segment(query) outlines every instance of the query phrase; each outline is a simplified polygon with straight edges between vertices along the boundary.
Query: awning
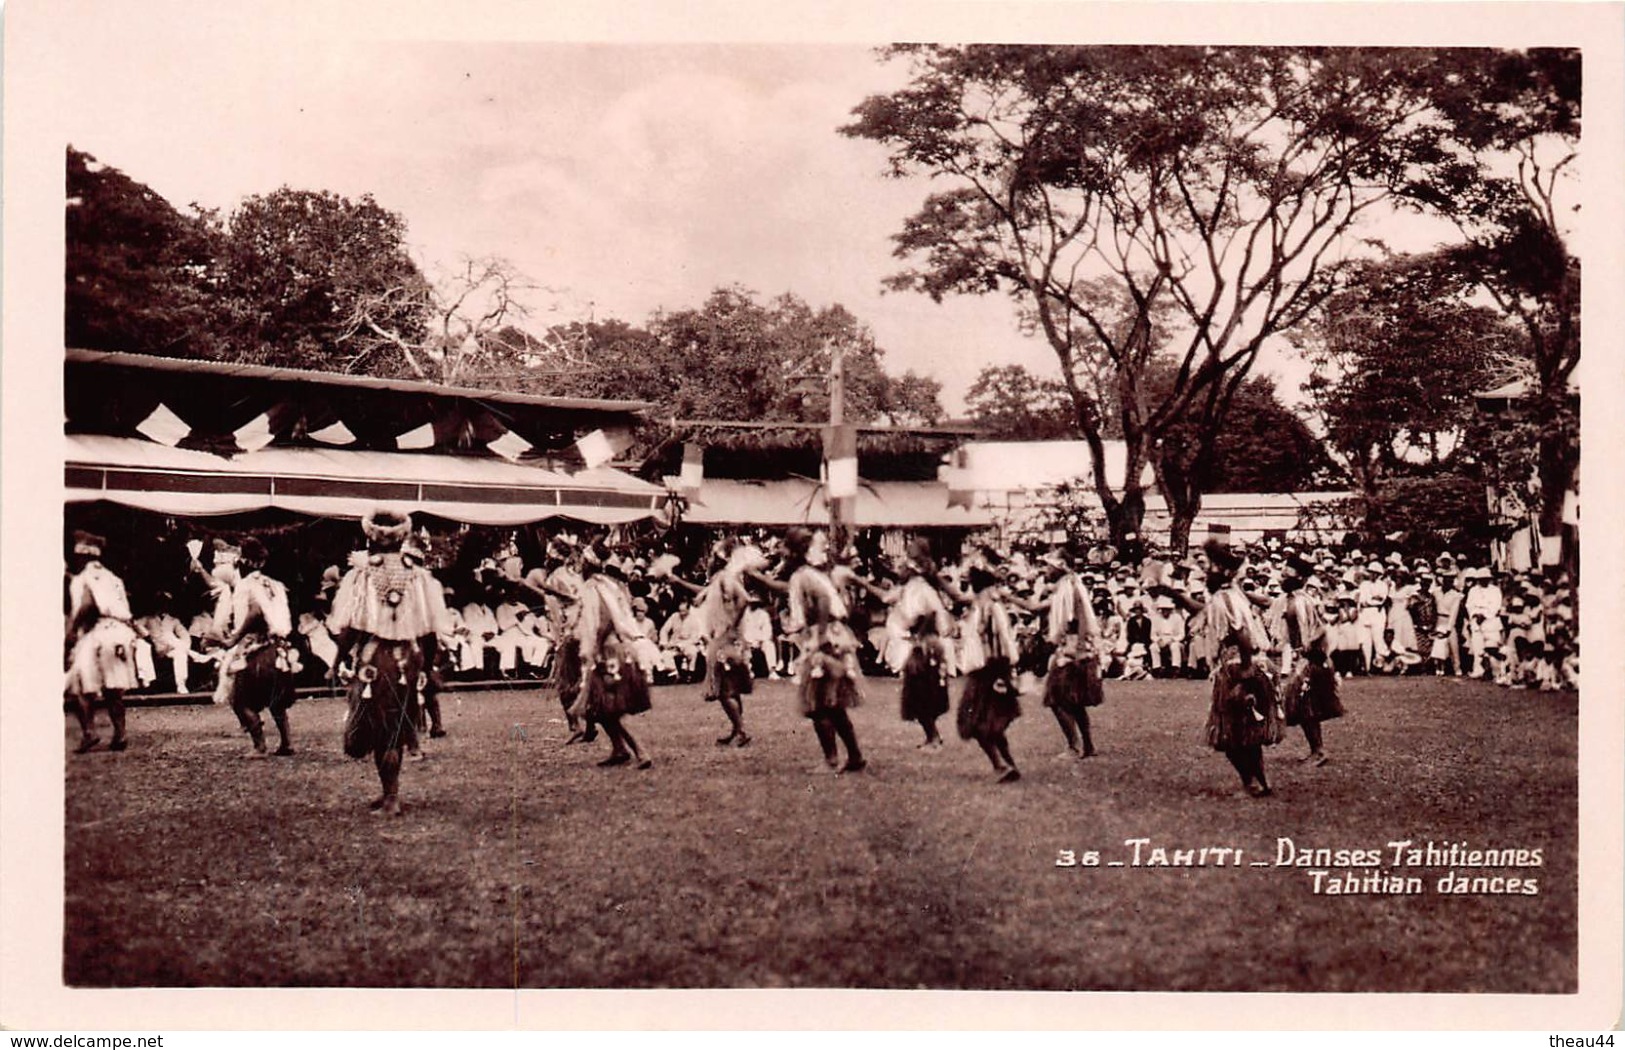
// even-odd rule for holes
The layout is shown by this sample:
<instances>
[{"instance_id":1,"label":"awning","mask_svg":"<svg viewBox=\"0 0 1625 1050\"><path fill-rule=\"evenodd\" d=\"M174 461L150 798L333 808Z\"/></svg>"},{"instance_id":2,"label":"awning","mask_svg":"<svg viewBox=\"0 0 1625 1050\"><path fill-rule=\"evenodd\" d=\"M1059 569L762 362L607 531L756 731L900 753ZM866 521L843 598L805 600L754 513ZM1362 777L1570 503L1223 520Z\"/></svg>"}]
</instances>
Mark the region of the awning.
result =
<instances>
[{"instance_id":1,"label":"awning","mask_svg":"<svg viewBox=\"0 0 1625 1050\"><path fill-rule=\"evenodd\" d=\"M228 458L137 439L96 435L67 435L64 464L68 502L107 501L178 516L231 514L273 507L316 516L358 518L376 504L474 524L513 525L560 517L598 524L618 524L651 517L662 510L668 496L663 488L607 466L568 474L493 458L302 448L269 448Z\"/></svg>"},{"instance_id":2,"label":"awning","mask_svg":"<svg viewBox=\"0 0 1625 1050\"><path fill-rule=\"evenodd\" d=\"M829 516L820 485L801 479L751 481L707 478L682 518L694 524L777 526L795 524L828 525ZM855 501L855 527L910 528L951 527L982 528L992 524L987 509L948 505L949 491L945 484L930 482L863 482Z\"/></svg>"}]
</instances>

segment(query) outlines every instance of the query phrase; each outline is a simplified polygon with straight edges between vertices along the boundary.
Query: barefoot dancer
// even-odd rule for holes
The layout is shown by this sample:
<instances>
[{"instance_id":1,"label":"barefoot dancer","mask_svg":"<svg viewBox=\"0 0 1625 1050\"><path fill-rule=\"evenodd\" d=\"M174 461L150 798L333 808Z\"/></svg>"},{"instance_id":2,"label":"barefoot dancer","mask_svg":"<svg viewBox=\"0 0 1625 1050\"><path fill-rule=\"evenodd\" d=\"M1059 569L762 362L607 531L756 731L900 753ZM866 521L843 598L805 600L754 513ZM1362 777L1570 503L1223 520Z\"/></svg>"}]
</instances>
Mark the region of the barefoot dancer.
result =
<instances>
[{"instance_id":1,"label":"barefoot dancer","mask_svg":"<svg viewBox=\"0 0 1625 1050\"><path fill-rule=\"evenodd\" d=\"M621 571L604 552L588 549L583 552L581 598L578 623L583 680L573 711L579 717L602 726L612 745L611 754L598 765L614 766L635 762L639 769L649 769L652 763L623 723L623 718L650 710L649 670L658 658L658 650L635 620Z\"/></svg>"},{"instance_id":2,"label":"barefoot dancer","mask_svg":"<svg viewBox=\"0 0 1625 1050\"><path fill-rule=\"evenodd\" d=\"M87 753L101 742L93 731L95 706L105 706L114 732L110 750L123 751L127 746L124 692L137 686L135 647L137 635L132 625L129 605L123 581L100 562L104 539L78 530L70 557L69 604L66 637L70 653L65 688L81 728L81 740L75 752Z\"/></svg>"},{"instance_id":3,"label":"barefoot dancer","mask_svg":"<svg viewBox=\"0 0 1625 1050\"><path fill-rule=\"evenodd\" d=\"M957 728L962 739L975 740L987 755L1000 782L1013 782L1021 778L1010 751L1006 732L1010 724L1021 715L1013 665L1018 649L1008 612L1000 598L998 577L978 565L969 570L968 581L975 596L964 625L966 682L957 717Z\"/></svg>"},{"instance_id":4,"label":"barefoot dancer","mask_svg":"<svg viewBox=\"0 0 1625 1050\"><path fill-rule=\"evenodd\" d=\"M1210 540L1204 547L1209 598L1202 618L1206 649L1215 654L1210 707L1206 733L1209 745L1226 754L1248 793L1260 798L1272 794L1265 774L1262 748L1281 741L1283 716L1271 671L1258 657L1266 644L1263 627L1248 596L1235 581L1243 559L1226 545ZM1177 591L1161 589L1179 601L1190 601Z\"/></svg>"},{"instance_id":5,"label":"barefoot dancer","mask_svg":"<svg viewBox=\"0 0 1625 1050\"><path fill-rule=\"evenodd\" d=\"M236 582L232 586L230 628L224 641L231 661L228 699L239 722L251 738L255 754L265 754L266 748L261 712L269 709L279 735L278 756L293 755L287 711L295 701L294 676L300 668L296 650L287 642L293 628L285 585L263 573L267 552L258 538L248 537L241 542Z\"/></svg>"},{"instance_id":6,"label":"barefoot dancer","mask_svg":"<svg viewBox=\"0 0 1625 1050\"><path fill-rule=\"evenodd\" d=\"M1032 612L1048 611L1047 638L1053 649L1045 682L1043 703L1053 711L1071 753L1082 759L1096 755L1087 709L1102 704L1104 693L1100 668L1101 630L1086 587L1057 551L1049 551L1041 559L1052 588L1044 601L1017 603Z\"/></svg>"},{"instance_id":7,"label":"barefoot dancer","mask_svg":"<svg viewBox=\"0 0 1625 1050\"><path fill-rule=\"evenodd\" d=\"M696 617L706 636L706 700L718 702L730 722L731 732L716 741L719 746L747 746L752 740L744 729L743 696L753 691L753 679L748 652L742 636L742 621L752 598L745 584L748 575L766 568L767 560L759 548L748 544L735 547L729 554L724 567L702 588L674 576L665 577L696 593Z\"/></svg>"},{"instance_id":8,"label":"barefoot dancer","mask_svg":"<svg viewBox=\"0 0 1625 1050\"><path fill-rule=\"evenodd\" d=\"M801 651L793 666L803 713L812 722L828 768L851 774L867 767L847 710L862 703L856 658L857 640L845 621L848 610L837 583L830 574L827 536L797 525L788 530L782 543L788 584L769 584L788 592L789 606L783 633L797 642ZM844 767L840 763L837 741L845 746L847 757Z\"/></svg>"},{"instance_id":9,"label":"barefoot dancer","mask_svg":"<svg viewBox=\"0 0 1625 1050\"><path fill-rule=\"evenodd\" d=\"M401 548L412 529L408 515L376 509L362 519L368 549L366 557L345 575L336 593L328 623L335 636L341 663L353 652L353 667L349 667L349 711L344 732L344 753L356 759L372 755L383 791L371 808L393 816L401 812L398 794L402 753L417 746L414 713L423 669L432 664L440 632L448 625L443 589L428 569L402 554Z\"/></svg>"},{"instance_id":10,"label":"barefoot dancer","mask_svg":"<svg viewBox=\"0 0 1625 1050\"><path fill-rule=\"evenodd\" d=\"M1328 761L1324 752L1321 723L1341 717L1343 710L1338 694L1337 677L1328 665L1329 653L1326 627L1320 610L1304 590L1304 583L1313 573L1313 567L1294 554L1287 562L1281 581L1285 602L1282 620L1282 673L1286 678L1282 693L1286 726L1300 725L1311 751L1305 760L1319 766Z\"/></svg>"}]
</instances>

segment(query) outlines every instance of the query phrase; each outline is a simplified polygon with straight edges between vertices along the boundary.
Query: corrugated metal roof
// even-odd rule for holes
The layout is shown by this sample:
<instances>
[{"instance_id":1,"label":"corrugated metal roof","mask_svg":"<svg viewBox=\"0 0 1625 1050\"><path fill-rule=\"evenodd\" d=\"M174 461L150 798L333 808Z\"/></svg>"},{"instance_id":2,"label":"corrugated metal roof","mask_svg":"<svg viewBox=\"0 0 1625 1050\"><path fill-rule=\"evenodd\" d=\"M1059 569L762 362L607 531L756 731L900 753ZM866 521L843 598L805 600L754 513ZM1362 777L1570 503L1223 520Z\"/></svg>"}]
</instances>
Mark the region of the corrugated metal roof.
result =
<instances>
[{"instance_id":1,"label":"corrugated metal roof","mask_svg":"<svg viewBox=\"0 0 1625 1050\"><path fill-rule=\"evenodd\" d=\"M827 525L830 519L820 486L808 480L798 479L758 480L705 479L697 498L684 513L684 520L695 524L779 526L794 524ZM948 486L929 482L863 482L855 501L854 524L858 527L907 528L984 528L992 523L992 515L984 508L948 507Z\"/></svg>"},{"instance_id":2,"label":"corrugated metal roof","mask_svg":"<svg viewBox=\"0 0 1625 1050\"><path fill-rule=\"evenodd\" d=\"M68 364L83 363L147 370L381 390L405 393L469 399L556 409L637 414L653 407L652 402L554 397L397 379L267 366L163 357L129 353L68 348L65 353Z\"/></svg>"}]
</instances>

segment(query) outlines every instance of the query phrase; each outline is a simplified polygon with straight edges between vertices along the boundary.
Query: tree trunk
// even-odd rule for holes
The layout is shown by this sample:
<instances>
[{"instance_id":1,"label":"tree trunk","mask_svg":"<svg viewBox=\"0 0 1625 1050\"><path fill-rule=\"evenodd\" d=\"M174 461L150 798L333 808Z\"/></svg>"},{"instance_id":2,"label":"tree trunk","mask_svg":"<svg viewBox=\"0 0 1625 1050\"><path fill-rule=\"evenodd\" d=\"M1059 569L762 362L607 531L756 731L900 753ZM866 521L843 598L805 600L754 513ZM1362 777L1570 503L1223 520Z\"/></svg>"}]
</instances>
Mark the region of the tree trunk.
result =
<instances>
[{"instance_id":1,"label":"tree trunk","mask_svg":"<svg viewBox=\"0 0 1625 1050\"><path fill-rule=\"evenodd\" d=\"M1166 440L1156 462L1158 486L1166 502L1170 518L1169 547L1175 556L1182 557L1188 551L1191 529L1201 506L1203 486L1197 481L1202 475L1200 464L1187 461L1191 458L1180 450L1170 448Z\"/></svg>"}]
</instances>

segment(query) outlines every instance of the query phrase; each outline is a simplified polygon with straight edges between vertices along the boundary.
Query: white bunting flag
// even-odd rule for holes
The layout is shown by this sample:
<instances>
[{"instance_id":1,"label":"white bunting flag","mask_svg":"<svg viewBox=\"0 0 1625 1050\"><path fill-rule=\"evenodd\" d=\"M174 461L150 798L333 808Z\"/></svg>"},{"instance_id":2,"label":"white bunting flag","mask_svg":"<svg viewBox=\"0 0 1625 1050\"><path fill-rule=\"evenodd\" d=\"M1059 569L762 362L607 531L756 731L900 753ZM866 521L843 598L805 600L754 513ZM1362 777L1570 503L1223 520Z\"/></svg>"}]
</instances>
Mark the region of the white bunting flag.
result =
<instances>
[{"instance_id":1,"label":"white bunting flag","mask_svg":"<svg viewBox=\"0 0 1625 1050\"><path fill-rule=\"evenodd\" d=\"M150 440L174 447L191 432L191 427L172 412L160 402L153 412L135 428Z\"/></svg>"},{"instance_id":2,"label":"white bunting flag","mask_svg":"<svg viewBox=\"0 0 1625 1050\"><path fill-rule=\"evenodd\" d=\"M856 429L848 424L825 429L824 437L824 453L827 466L827 496L833 500L854 497L858 494L859 484Z\"/></svg>"},{"instance_id":3,"label":"white bunting flag","mask_svg":"<svg viewBox=\"0 0 1625 1050\"><path fill-rule=\"evenodd\" d=\"M586 464L587 468L591 469L608 462L613 458L613 450L610 442L603 430L599 429L588 434L578 440L577 446Z\"/></svg>"},{"instance_id":4,"label":"white bunting flag","mask_svg":"<svg viewBox=\"0 0 1625 1050\"><path fill-rule=\"evenodd\" d=\"M611 435L601 429L597 429L579 439L576 446L584 461L587 469L592 469L607 464L617 455L629 447L631 443L630 436L622 431Z\"/></svg>"},{"instance_id":5,"label":"white bunting flag","mask_svg":"<svg viewBox=\"0 0 1625 1050\"><path fill-rule=\"evenodd\" d=\"M401 435L396 438L397 449L408 450L432 448L436 440L432 423L426 423L421 426Z\"/></svg>"},{"instance_id":6,"label":"white bunting flag","mask_svg":"<svg viewBox=\"0 0 1625 1050\"><path fill-rule=\"evenodd\" d=\"M704 475L702 446L692 443L685 443L679 485L682 490L691 492L702 487Z\"/></svg>"},{"instance_id":7,"label":"white bunting flag","mask_svg":"<svg viewBox=\"0 0 1625 1050\"><path fill-rule=\"evenodd\" d=\"M262 413L248 423L234 431L234 439L238 447L248 452L256 451L270 444L276 435L272 431L269 413Z\"/></svg>"},{"instance_id":8,"label":"white bunting flag","mask_svg":"<svg viewBox=\"0 0 1625 1050\"><path fill-rule=\"evenodd\" d=\"M501 437L487 443L487 448L498 455L511 461L516 461L527 451L533 447L529 442L510 430L505 432Z\"/></svg>"},{"instance_id":9,"label":"white bunting flag","mask_svg":"<svg viewBox=\"0 0 1625 1050\"><path fill-rule=\"evenodd\" d=\"M356 439L354 434L347 429L342 422L336 422L319 430L310 432L309 437L313 440L321 443L333 445L345 445L354 443Z\"/></svg>"}]
</instances>

